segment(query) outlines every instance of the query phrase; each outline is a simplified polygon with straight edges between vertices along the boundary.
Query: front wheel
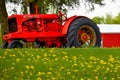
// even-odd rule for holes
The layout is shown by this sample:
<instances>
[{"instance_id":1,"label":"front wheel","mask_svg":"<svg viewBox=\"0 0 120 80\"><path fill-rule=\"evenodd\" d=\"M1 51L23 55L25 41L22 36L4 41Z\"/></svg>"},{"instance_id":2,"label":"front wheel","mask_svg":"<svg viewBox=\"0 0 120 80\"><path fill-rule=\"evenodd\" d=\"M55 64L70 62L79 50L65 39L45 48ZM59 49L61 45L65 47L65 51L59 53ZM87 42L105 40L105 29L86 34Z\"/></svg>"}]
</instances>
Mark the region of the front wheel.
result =
<instances>
[{"instance_id":1,"label":"front wheel","mask_svg":"<svg viewBox=\"0 0 120 80\"><path fill-rule=\"evenodd\" d=\"M8 44L8 48L23 48L23 43L18 40L14 40Z\"/></svg>"},{"instance_id":2,"label":"front wheel","mask_svg":"<svg viewBox=\"0 0 120 80\"><path fill-rule=\"evenodd\" d=\"M78 18L74 20L70 25L68 30L67 41L67 47L73 47L71 46L78 47L85 47L92 46L96 46L100 47L101 45L101 36L98 26L91 20L87 18Z\"/></svg>"},{"instance_id":3,"label":"front wheel","mask_svg":"<svg viewBox=\"0 0 120 80\"><path fill-rule=\"evenodd\" d=\"M6 49L8 45L8 41L4 41L1 47L2 49Z\"/></svg>"}]
</instances>

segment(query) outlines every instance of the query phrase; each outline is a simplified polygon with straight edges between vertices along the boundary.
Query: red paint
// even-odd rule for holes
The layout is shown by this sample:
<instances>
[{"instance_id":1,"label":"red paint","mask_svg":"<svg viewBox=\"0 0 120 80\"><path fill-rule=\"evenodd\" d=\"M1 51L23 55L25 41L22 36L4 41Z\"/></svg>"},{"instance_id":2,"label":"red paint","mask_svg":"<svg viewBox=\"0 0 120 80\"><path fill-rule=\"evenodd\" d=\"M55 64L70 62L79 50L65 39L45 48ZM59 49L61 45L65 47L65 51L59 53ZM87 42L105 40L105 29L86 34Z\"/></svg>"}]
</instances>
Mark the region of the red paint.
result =
<instances>
[{"instance_id":1,"label":"red paint","mask_svg":"<svg viewBox=\"0 0 120 80\"><path fill-rule=\"evenodd\" d=\"M109 48L116 47L120 47L120 33L102 33L102 41L103 47L108 47Z\"/></svg>"},{"instance_id":2,"label":"red paint","mask_svg":"<svg viewBox=\"0 0 120 80\"><path fill-rule=\"evenodd\" d=\"M38 14L38 9L37 11L38 6L37 8L36 6L36 14L26 14L20 15L16 14L8 17L8 21L9 25L8 24L9 29L9 33L4 35L3 36L3 40L8 41L9 43L13 40L21 40L27 42L34 42L35 40L39 41L44 42L46 43L48 47L52 47L52 45L54 45L58 47L59 47L66 43L66 36L69 26L73 20L79 17L80 16L74 16L69 18L64 21L62 21L63 22L65 22L65 24L61 23L61 22L61 18L58 17L62 17L55 14ZM63 13L62 16L64 16Z\"/></svg>"}]
</instances>

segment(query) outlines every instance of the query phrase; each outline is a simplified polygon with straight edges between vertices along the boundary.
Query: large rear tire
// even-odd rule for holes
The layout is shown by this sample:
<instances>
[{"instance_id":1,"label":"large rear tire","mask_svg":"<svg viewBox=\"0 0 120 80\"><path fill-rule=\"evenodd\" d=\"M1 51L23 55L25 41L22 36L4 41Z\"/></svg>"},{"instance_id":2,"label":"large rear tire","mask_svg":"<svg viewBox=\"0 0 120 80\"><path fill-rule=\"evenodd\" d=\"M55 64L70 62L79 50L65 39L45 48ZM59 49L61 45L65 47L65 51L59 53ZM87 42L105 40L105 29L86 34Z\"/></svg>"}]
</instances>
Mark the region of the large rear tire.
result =
<instances>
[{"instance_id":1,"label":"large rear tire","mask_svg":"<svg viewBox=\"0 0 120 80\"><path fill-rule=\"evenodd\" d=\"M70 25L68 30L67 39L67 47L84 47L95 46L100 47L101 45L101 35L100 31L98 27L93 21L88 18L78 18L74 20Z\"/></svg>"},{"instance_id":2,"label":"large rear tire","mask_svg":"<svg viewBox=\"0 0 120 80\"><path fill-rule=\"evenodd\" d=\"M14 40L8 44L8 48L23 48L23 43L18 40Z\"/></svg>"}]
</instances>

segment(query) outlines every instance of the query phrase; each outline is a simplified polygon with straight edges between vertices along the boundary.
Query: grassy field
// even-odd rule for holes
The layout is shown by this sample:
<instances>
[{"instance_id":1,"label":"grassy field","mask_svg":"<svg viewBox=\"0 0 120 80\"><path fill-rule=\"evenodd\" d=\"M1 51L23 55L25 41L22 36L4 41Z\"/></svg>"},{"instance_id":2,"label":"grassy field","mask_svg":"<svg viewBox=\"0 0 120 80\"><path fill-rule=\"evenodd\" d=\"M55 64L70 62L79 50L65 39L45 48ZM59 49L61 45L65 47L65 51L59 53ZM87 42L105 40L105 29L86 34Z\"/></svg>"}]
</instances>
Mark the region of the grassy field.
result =
<instances>
[{"instance_id":1,"label":"grassy field","mask_svg":"<svg viewBox=\"0 0 120 80\"><path fill-rule=\"evenodd\" d=\"M106 48L81 48L83 49L77 48L65 48L67 49L59 48L44 48L40 49L1 49L0 52L0 80L120 80L120 49L118 48L114 48L110 49Z\"/></svg>"}]
</instances>

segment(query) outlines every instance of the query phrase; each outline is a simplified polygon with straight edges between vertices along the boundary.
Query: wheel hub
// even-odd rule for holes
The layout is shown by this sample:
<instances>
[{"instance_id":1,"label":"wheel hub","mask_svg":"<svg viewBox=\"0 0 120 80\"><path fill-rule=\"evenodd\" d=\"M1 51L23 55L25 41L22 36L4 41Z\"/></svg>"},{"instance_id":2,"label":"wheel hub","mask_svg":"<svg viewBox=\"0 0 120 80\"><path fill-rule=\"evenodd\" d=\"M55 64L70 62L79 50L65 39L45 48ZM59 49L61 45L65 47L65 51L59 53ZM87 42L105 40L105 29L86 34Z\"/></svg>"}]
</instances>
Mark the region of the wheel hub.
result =
<instances>
[{"instance_id":1,"label":"wheel hub","mask_svg":"<svg viewBox=\"0 0 120 80\"><path fill-rule=\"evenodd\" d=\"M78 31L77 35L79 42L81 45L82 46L90 46L95 45L96 39L96 35L94 31L90 26L85 25L81 27Z\"/></svg>"},{"instance_id":2,"label":"wheel hub","mask_svg":"<svg viewBox=\"0 0 120 80\"><path fill-rule=\"evenodd\" d=\"M81 36L81 40L84 42L88 41L90 38L89 34L83 33Z\"/></svg>"}]
</instances>

